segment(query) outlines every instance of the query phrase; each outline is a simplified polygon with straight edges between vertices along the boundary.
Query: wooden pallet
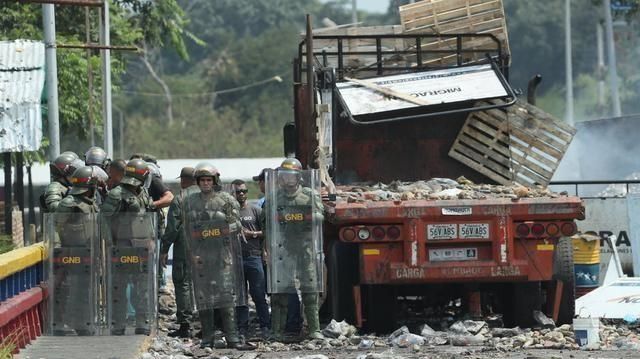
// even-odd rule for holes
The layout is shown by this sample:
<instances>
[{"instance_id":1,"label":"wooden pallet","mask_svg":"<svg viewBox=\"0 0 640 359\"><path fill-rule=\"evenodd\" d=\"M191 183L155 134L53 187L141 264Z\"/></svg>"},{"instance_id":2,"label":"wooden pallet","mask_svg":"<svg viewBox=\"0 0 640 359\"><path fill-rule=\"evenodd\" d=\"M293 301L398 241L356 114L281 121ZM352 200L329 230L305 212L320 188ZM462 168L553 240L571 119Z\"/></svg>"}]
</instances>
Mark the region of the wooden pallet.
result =
<instances>
[{"instance_id":1,"label":"wooden pallet","mask_svg":"<svg viewBox=\"0 0 640 359\"><path fill-rule=\"evenodd\" d=\"M446 34L467 33L492 34L498 38L502 44L503 54L509 54L508 36L502 0L424 0L412 4L404 5L399 8L402 26L404 33ZM422 51L456 49L456 39L438 39L428 40L421 45ZM471 38L463 42L463 49L480 49L495 48L495 42L486 38ZM450 55L425 60L423 64L432 65L443 65L456 63L456 55ZM484 53L471 53L464 55L463 62L470 62L484 59Z\"/></svg>"},{"instance_id":2,"label":"wooden pallet","mask_svg":"<svg viewBox=\"0 0 640 359\"><path fill-rule=\"evenodd\" d=\"M508 109L496 109L472 112L468 117L448 155L499 183L504 184L518 183L526 186L547 185L558 166L576 132L574 128L556 119L549 114L534 106L519 101ZM497 104L503 100L492 100L475 105Z\"/></svg>"}]
</instances>

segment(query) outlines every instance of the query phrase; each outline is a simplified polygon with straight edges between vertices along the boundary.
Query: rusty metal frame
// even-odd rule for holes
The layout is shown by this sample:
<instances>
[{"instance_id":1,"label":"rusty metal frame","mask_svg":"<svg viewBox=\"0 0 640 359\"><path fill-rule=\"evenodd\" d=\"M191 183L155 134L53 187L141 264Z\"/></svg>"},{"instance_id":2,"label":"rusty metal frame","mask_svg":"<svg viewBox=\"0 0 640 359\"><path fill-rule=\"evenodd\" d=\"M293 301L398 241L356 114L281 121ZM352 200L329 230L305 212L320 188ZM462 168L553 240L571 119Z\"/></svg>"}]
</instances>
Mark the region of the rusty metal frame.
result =
<instances>
[{"instance_id":1,"label":"rusty metal frame","mask_svg":"<svg viewBox=\"0 0 640 359\"><path fill-rule=\"evenodd\" d=\"M91 43L87 44L56 44L56 48L75 49L87 49L108 50L131 51L140 52L141 50L140 48L133 46L107 46Z\"/></svg>"}]
</instances>

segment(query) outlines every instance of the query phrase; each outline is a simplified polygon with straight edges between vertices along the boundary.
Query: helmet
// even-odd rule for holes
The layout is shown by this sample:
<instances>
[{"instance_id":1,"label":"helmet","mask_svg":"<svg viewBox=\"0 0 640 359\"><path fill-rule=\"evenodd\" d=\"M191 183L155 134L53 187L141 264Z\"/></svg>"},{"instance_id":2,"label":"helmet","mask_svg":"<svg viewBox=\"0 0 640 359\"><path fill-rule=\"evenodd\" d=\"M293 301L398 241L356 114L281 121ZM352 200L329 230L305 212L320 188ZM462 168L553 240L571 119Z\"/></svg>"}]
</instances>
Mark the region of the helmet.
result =
<instances>
[{"instance_id":1,"label":"helmet","mask_svg":"<svg viewBox=\"0 0 640 359\"><path fill-rule=\"evenodd\" d=\"M298 171L302 170L302 166L301 162L297 159L292 157L290 158L286 158L281 164L279 168L278 166L278 170L287 170Z\"/></svg>"},{"instance_id":2,"label":"helmet","mask_svg":"<svg viewBox=\"0 0 640 359\"><path fill-rule=\"evenodd\" d=\"M197 182L201 177L212 177L214 180L214 185L220 185L220 173L216 167L207 162L203 162L196 165L194 173L194 176Z\"/></svg>"},{"instance_id":3,"label":"helmet","mask_svg":"<svg viewBox=\"0 0 640 359\"><path fill-rule=\"evenodd\" d=\"M300 161L295 158L286 158L276 170L278 181L281 186L288 187L291 189L297 187L301 180L301 176L302 166Z\"/></svg>"},{"instance_id":4,"label":"helmet","mask_svg":"<svg viewBox=\"0 0 640 359\"><path fill-rule=\"evenodd\" d=\"M87 151L85 155L85 165L96 165L102 167L106 166L110 160L107 158L107 154L102 148L93 146Z\"/></svg>"},{"instance_id":5,"label":"helmet","mask_svg":"<svg viewBox=\"0 0 640 359\"><path fill-rule=\"evenodd\" d=\"M128 184L135 186L140 186L144 183L146 179L149 174L149 169L147 164L144 160L140 159L135 159L128 162L125 168L125 173L121 183Z\"/></svg>"},{"instance_id":6,"label":"helmet","mask_svg":"<svg viewBox=\"0 0 640 359\"><path fill-rule=\"evenodd\" d=\"M74 159L71 155L67 154L60 154L54 161L50 163L50 171L51 175L55 178L63 177L71 175L75 169L72 165L74 163Z\"/></svg>"},{"instance_id":7,"label":"helmet","mask_svg":"<svg viewBox=\"0 0 640 359\"><path fill-rule=\"evenodd\" d=\"M69 192L71 194L79 194L84 193L88 191L93 188L97 187L98 180L93 174L93 168L90 166L84 166L74 171L71 178L71 188Z\"/></svg>"},{"instance_id":8,"label":"helmet","mask_svg":"<svg viewBox=\"0 0 640 359\"><path fill-rule=\"evenodd\" d=\"M71 151L66 151L60 154L63 155L70 155L74 157L74 159L79 159L79 157L75 152Z\"/></svg>"}]
</instances>

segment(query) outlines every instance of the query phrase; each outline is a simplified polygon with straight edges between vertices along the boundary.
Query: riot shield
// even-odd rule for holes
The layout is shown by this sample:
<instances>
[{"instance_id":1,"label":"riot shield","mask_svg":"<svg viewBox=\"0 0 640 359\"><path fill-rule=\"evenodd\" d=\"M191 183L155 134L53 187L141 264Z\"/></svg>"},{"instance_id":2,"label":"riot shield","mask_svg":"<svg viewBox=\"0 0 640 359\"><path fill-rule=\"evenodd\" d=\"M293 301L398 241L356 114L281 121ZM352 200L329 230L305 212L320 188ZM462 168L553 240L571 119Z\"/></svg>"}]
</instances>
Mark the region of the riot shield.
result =
<instances>
[{"instance_id":1,"label":"riot shield","mask_svg":"<svg viewBox=\"0 0 640 359\"><path fill-rule=\"evenodd\" d=\"M207 209L212 207L208 204L201 203L200 196L196 195L188 197L184 204L184 224L187 249L187 255L190 261L191 274L196 306L198 310L234 307L246 304L246 293L242 260L241 241L240 233L235 223L230 226L224 213Z\"/></svg>"},{"instance_id":2,"label":"riot shield","mask_svg":"<svg viewBox=\"0 0 640 359\"><path fill-rule=\"evenodd\" d=\"M101 237L105 244L105 258L107 270L106 287L107 309L107 323L112 335L130 334L132 329L135 334L148 334L155 329L157 308L157 283L156 279L157 259L156 250L157 218L155 213L141 213L121 212L110 216L101 216Z\"/></svg>"},{"instance_id":3,"label":"riot shield","mask_svg":"<svg viewBox=\"0 0 640 359\"><path fill-rule=\"evenodd\" d=\"M273 293L295 293L299 291L303 293L323 292L323 261L322 236L323 208L320 196L320 183L317 170L306 170L300 171L279 169L266 172L265 180L266 200L264 209L266 218L266 235L268 255L267 267L268 271L268 292Z\"/></svg>"},{"instance_id":4,"label":"riot shield","mask_svg":"<svg viewBox=\"0 0 640 359\"><path fill-rule=\"evenodd\" d=\"M99 257L98 224L96 214L70 213L48 213L43 215L43 235L48 254L46 265L46 284L48 291L43 329L46 335L74 335L83 336L99 334L98 302L99 302L98 280L100 264Z\"/></svg>"}]
</instances>

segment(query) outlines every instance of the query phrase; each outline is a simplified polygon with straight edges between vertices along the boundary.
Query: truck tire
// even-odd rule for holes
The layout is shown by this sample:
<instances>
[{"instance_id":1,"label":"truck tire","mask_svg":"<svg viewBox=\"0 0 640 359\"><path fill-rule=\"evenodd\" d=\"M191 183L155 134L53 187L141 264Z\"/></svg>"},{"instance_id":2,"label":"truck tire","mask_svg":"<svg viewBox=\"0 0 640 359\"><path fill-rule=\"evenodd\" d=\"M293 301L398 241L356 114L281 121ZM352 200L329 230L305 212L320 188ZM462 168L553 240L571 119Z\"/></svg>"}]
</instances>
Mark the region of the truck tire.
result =
<instances>
[{"instance_id":1,"label":"truck tire","mask_svg":"<svg viewBox=\"0 0 640 359\"><path fill-rule=\"evenodd\" d=\"M327 262L328 270L328 299L327 303L330 309L332 318L338 321L345 320L351 324L355 323L355 305L353 297L353 286L357 284L359 279L358 264L358 246L353 244L345 243L335 240L329 247Z\"/></svg>"},{"instance_id":2,"label":"truck tire","mask_svg":"<svg viewBox=\"0 0 640 359\"><path fill-rule=\"evenodd\" d=\"M553 273L553 279L558 280L563 282L563 288L557 325L568 324L572 323L575 313L575 273L573 255L573 246L571 238L563 237L559 240L554 252Z\"/></svg>"}]
</instances>

